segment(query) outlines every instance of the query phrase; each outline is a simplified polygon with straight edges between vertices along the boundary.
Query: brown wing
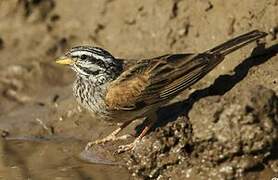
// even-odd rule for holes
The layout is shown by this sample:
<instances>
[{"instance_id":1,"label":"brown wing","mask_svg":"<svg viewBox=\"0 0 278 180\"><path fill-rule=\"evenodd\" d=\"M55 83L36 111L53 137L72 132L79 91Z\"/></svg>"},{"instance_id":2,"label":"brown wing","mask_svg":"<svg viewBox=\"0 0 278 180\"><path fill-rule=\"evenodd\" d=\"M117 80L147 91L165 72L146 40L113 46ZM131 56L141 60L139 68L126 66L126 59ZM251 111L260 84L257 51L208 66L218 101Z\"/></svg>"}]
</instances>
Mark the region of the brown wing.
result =
<instances>
[{"instance_id":1,"label":"brown wing","mask_svg":"<svg viewBox=\"0 0 278 180\"><path fill-rule=\"evenodd\" d=\"M124 72L114 81L109 86L105 99L106 103L111 110L115 109L130 110L141 108L142 106L149 105L168 99L172 98L178 93L196 82L204 76L212 67L213 62L221 61L220 58L214 55L206 54L177 54L173 55L167 55L147 60L141 60Z\"/></svg>"},{"instance_id":2,"label":"brown wing","mask_svg":"<svg viewBox=\"0 0 278 180\"><path fill-rule=\"evenodd\" d=\"M120 109L131 110L142 107L142 105L150 105L165 100L170 99L186 88L195 83L208 73L211 70L224 59L224 56L256 40L266 36L266 33L254 30L223 43L202 54L183 54L167 55L148 60L142 60L131 66L114 81L109 88L105 99L108 106L112 109Z\"/></svg>"}]
</instances>

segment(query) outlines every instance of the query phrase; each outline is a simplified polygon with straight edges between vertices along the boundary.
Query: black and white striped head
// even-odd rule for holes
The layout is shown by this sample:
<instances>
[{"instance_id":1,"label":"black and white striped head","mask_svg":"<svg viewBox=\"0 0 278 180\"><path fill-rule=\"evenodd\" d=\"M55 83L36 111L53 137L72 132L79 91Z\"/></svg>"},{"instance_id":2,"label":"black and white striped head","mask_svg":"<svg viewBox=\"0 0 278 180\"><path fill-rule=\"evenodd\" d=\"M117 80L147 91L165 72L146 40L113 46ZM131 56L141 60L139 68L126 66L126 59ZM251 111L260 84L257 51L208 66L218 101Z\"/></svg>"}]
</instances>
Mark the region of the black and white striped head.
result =
<instances>
[{"instance_id":1,"label":"black and white striped head","mask_svg":"<svg viewBox=\"0 0 278 180\"><path fill-rule=\"evenodd\" d=\"M100 74L105 74L113 76L118 75L122 70L122 65L121 61L118 60L113 57L110 53L103 49L97 47L83 46L76 46L78 47L73 47L72 49L65 53L65 56L59 58L56 62L60 64L66 64L71 66L71 67L78 75L87 77L90 76L96 76Z\"/></svg>"}]
</instances>

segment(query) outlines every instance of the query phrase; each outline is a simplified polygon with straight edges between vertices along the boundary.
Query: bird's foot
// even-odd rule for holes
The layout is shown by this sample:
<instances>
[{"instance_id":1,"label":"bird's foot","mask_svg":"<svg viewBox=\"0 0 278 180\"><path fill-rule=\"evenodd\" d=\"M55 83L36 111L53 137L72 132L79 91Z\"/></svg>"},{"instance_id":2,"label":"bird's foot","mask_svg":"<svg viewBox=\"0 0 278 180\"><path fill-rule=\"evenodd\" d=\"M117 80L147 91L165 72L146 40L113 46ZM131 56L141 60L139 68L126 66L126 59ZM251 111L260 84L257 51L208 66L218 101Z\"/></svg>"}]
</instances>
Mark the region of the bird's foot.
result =
<instances>
[{"instance_id":1,"label":"bird's foot","mask_svg":"<svg viewBox=\"0 0 278 180\"><path fill-rule=\"evenodd\" d=\"M132 151L137 147L140 142L140 139L136 138L138 139L135 139L132 143L125 145L123 145L119 146L117 151L115 152L119 154L127 151Z\"/></svg>"},{"instance_id":2,"label":"bird's foot","mask_svg":"<svg viewBox=\"0 0 278 180\"><path fill-rule=\"evenodd\" d=\"M125 140L131 136L132 135L126 134L118 137L113 133L112 133L106 137L102 139L98 139L94 141L90 142L88 142L85 148L85 150L86 150L90 149L93 145L102 144L109 142L111 142L119 140Z\"/></svg>"}]
</instances>

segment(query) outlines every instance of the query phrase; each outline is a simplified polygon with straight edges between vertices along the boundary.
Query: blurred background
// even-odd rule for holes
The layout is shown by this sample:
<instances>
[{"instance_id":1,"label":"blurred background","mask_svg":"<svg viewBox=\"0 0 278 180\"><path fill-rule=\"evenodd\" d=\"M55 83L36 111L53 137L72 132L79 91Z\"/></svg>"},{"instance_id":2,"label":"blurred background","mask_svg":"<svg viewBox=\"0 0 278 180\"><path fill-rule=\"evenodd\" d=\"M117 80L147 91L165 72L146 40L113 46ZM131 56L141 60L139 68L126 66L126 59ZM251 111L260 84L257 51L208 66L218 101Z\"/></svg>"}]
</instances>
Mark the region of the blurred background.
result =
<instances>
[{"instance_id":1,"label":"blurred background","mask_svg":"<svg viewBox=\"0 0 278 180\"><path fill-rule=\"evenodd\" d=\"M72 96L71 85L74 79L74 75L71 70L54 64L54 60L70 48L77 45L89 45L102 47L110 52L116 57L131 58L145 58L157 56L169 53L188 52L201 52L240 34L257 29L270 33L265 39L266 48L270 47L271 52L277 51L278 15L278 0L235 0L231 1L215 0L142 0L125 1L119 0L0 0L0 130L3 138L0 142L0 177L6 179L130 179L132 174L142 178L151 178L146 174L155 171L153 178L162 177L171 177L175 172L176 165L151 166L142 168L129 169L115 166L93 165L81 161L76 157L91 137L96 138L109 134L115 127L102 122L95 121L90 114L77 106ZM261 85L277 94L278 90L278 62L276 54L267 53L267 59L250 60L244 64L243 74L220 82L224 83L236 82L226 91L216 95L220 96L225 94L228 104L233 97L238 97L244 92L254 89L254 85ZM200 83L192 88L190 92L202 88L208 87L221 74L234 75L237 66L249 57L256 42L231 55L213 71L206 76ZM273 177L278 171L278 162L273 160L273 164L263 164L261 160L258 171L261 177ZM235 167L229 175L220 177L238 177L238 172ZM185 93L176 99L183 99L188 95ZM103 152L105 157L116 158L108 156L109 152ZM162 171L168 166L173 170ZM214 171L217 177L220 169ZM261 166L267 171L259 171ZM276 142L276 135L271 142ZM207 177L205 172L202 176Z\"/></svg>"}]
</instances>

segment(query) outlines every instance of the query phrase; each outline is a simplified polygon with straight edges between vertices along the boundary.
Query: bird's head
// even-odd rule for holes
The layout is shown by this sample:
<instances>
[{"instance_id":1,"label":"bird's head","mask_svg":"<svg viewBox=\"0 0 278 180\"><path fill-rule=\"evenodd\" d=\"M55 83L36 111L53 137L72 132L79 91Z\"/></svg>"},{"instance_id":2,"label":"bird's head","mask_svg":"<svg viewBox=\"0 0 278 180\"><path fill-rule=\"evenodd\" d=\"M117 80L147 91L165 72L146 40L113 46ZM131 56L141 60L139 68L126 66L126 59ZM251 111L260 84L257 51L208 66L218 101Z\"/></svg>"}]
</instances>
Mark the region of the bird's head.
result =
<instances>
[{"instance_id":1,"label":"bird's head","mask_svg":"<svg viewBox=\"0 0 278 180\"><path fill-rule=\"evenodd\" d=\"M113 57L110 53L103 49L97 47L83 46L76 46L78 47L74 47L67 52L66 52L64 56L60 57L56 60L56 63L65 65L69 65L77 74L77 75L86 77L102 75L104 74L106 75L117 76L122 70L122 62L119 60Z\"/></svg>"}]
</instances>

